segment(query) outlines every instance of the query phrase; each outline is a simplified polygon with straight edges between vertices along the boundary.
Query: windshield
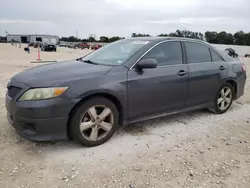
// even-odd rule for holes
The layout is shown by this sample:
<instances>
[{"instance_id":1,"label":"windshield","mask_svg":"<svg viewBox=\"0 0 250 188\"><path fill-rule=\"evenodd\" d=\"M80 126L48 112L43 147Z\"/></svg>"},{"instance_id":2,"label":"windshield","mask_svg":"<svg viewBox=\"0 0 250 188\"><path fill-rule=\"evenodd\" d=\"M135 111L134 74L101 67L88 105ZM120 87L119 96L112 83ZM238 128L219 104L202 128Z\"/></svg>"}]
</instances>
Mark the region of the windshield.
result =
<instances>
[{"instance_id":1,"label":"windshield","mask_svg":"<svg viewBox=\"0 0 250 188\"><path fill-rule=\"evenodd\" d=\"M107 45L90 54L86 56L81 60L86 61L91 61L100 64L114 65L118 65L122 64L126 61L140 49L145 45L149 43L149 41L139 40L133 39L135 40L129 39L123 39L125 40L120 40L116 42Z\"/></svg>"}]
</instances>

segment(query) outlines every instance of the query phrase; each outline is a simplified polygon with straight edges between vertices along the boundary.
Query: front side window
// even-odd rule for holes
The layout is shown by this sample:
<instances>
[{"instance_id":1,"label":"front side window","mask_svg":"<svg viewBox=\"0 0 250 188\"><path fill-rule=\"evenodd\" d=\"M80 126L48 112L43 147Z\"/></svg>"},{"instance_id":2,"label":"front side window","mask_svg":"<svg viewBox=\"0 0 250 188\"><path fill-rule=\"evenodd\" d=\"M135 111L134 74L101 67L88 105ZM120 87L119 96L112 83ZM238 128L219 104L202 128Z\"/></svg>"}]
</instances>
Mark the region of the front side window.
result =
<instances>
[{"instance_id":1,"label":"front side window","mask_svg":"<svg viewBox=\"0 0 250 188\"><path fill-rule=\"evenodd\" d=\"M187 62L190 63L198 63L211 62L211 57L210 53L209 48L204 45L198 43L190 42L185 42L185 46L187 55Z\"/></svg>"},{"instance_id":2,"label":"front side window","mask_svg":"<svg viewBox=\"0 0 250 188\"><path fill-rule=\"evenodd\" d=\"M157 62L159 67L160 66L169 65L182 64L182 52L181 43L177 41L167 41L169 42L164 42L156 46L147 53L142 59L155 59Z\"/></svg>"}]
</instances>

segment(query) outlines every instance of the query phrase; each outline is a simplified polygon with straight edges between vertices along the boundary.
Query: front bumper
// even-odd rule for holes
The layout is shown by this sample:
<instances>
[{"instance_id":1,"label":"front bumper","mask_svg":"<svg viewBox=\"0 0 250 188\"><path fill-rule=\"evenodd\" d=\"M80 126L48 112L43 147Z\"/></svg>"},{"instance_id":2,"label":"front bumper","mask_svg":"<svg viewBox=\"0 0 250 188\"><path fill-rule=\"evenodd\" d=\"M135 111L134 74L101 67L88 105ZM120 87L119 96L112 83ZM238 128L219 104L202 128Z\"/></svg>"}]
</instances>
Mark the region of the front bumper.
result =
<instances>
[{"instance_id":1,"label":"front bumper","mask_svg":"<svg viewBox=\"0 0 250 188\"><path fill-rule=\"evenodd\" d=\"M7 114L9 122L15 129L17 133L17 134L26 139L33 141L43 141L62 140L67 139L67 122L68 118L66 117L57 118L45 119L34 119L20 118L18 117L13 119L13 116L9 113Z\"/></svg>"},{"instance_id":2,"label":"front bumper","mask_svg":"<svg viewBox=\"0 0 250 188\"><path fill-rule=\"evenodd\" d=\"M6 94L5 103L7 111L7 115L9 123L14 127L16 131L20 136L29 140L36 141L47 141L56 140L67 139L68 135L67 134L67 128L68 116L71 110L75 104L74 102L59 98L50 99L46 100L34 101L27 101L19 102L9 97L7 93Z\"/></svg>"}]
</instances>

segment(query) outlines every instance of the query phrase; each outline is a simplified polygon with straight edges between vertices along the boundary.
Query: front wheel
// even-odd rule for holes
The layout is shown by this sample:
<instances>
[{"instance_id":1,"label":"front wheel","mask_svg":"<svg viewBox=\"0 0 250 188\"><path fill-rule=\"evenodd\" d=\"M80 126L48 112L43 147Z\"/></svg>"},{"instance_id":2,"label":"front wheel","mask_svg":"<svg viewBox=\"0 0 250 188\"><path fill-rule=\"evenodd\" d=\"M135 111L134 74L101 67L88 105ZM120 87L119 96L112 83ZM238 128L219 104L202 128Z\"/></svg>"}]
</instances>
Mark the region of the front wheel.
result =
<instances>
[{"instance_id":1,"label":"front wheel","mask_svg":"<svg viewBox=\"0 0 250 188\"><path fill-rule=\"evenodd\" d=\"M91 147L99 145L105 142L110 139L110 138L114 133L119 123L119 116L118 111L115 105L109 100L105 98L101 97L97 97L89 100L85 102L75 110L70 122L70 136L76 141L81 144L85 146Z\"/></svg>"},{"instance_id":2,"label":"front wheel","mask_svg":"<svg viewBox=\"0 0 250 188\"><path fill-rule=\"evenodd\" d=\"M218 114L222 114L226 112L231 107L233 100L234 93L234 89L232 85L229 83L224 83L219 90L216 95L214 102L214 107L211 109L210 110L215 113Z\"/></svg>"}]
</instances>

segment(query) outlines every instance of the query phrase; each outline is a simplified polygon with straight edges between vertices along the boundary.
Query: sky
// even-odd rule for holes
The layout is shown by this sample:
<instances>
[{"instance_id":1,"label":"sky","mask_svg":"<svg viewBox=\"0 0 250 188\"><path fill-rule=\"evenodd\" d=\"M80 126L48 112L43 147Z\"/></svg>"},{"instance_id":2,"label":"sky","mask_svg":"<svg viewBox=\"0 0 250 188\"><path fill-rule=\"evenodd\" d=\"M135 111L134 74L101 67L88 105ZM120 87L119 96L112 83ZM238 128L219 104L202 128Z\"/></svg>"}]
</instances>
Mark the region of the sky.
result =
<instances>
[{"instance_id":1,"label":"sky","mask_svg":"<svg viewBox=\"0 0 250 188\"><path fill-rule=\"evenodd\" d=\"M86 38L92 35L97 37L104 36L117 36L128 37L133 33L147 33L154 36L163 33L168 33L176 31L177 29L184 30L190 30L198 32L213 31L225 31L233 33L242 30L246 32L250 32L250 0L20 0L0 0L0 35L5 35L5 31L11 34L54 34L60 36L77 36L80 38Z\"/></svg>"}]
</instances>

